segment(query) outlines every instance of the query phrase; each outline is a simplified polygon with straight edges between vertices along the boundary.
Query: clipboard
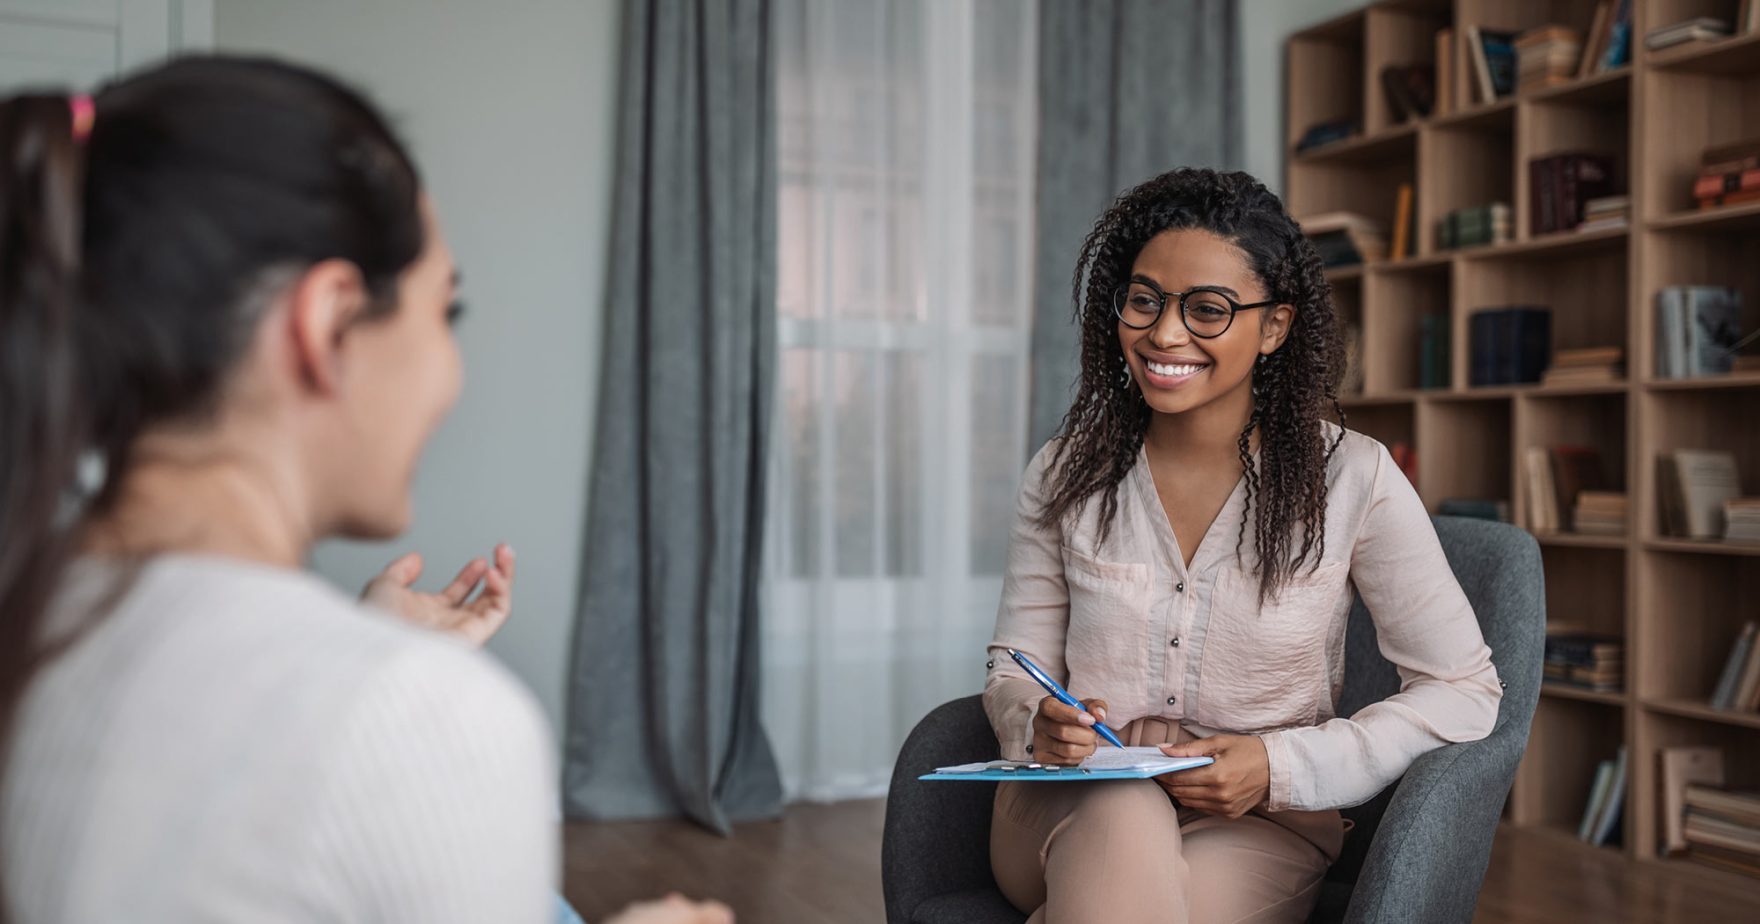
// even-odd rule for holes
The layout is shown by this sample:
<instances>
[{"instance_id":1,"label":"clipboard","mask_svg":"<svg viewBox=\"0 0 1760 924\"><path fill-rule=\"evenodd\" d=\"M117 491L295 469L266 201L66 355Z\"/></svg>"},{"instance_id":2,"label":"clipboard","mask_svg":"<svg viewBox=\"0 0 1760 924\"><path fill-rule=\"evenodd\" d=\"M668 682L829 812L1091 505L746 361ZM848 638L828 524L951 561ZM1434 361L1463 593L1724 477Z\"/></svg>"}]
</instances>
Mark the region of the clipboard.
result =
<instances>
[{"instance_id":1,"label":"clipboard","mask_svg":"<svg viewBox=\"0 0 1760 924\"><path fill-rule=\"evenodd\" d=\"M1099 751L1081 765L1072 767L1003 760L943 767L917 778L926 781L1008 781L1031 782L1081 782L1148 778L1214 764L1213 757L1170 758L1153 748L1126 748L1123 754L1115 750Z\"/></svg>"}]
</instances>

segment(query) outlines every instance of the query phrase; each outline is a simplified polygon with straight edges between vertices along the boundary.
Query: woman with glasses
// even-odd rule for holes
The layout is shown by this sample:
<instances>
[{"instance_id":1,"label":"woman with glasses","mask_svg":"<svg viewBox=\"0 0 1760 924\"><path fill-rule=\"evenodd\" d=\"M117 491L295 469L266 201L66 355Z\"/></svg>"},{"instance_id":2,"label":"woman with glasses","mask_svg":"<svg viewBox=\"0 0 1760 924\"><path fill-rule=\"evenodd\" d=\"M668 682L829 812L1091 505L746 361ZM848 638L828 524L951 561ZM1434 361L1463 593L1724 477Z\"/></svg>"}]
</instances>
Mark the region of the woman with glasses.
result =
<instances>
[{"instance_id":1,"label":"woman with glasses","mask_svg":"<svg viewBox=\"0 0 1760 924\"><path fill-rule=\"evenodd\" d=\"M1004 894L1036 924L1305 921L1346 833L1338 809L1372 799L1427 750L1488 735L1502 694L1488 649L1415 490L1379 443L1332 423L1343 354L1338 322L1317 254L1275 196L1246 174L1182 168L1130 190L1102 215L1081 249L1075 287L1083 364L1078 393L1056 437L1032 459L1020 495L983 702L1006 758L1074 765L1097 750L1096 720L1107 723L1128 746L1157 746L1171 756L1211 756L1214 764L1151 780L1066 784L1004 783L996 791L991 864ZM1334 715L1353 589L1361 594L1376 623L1381 649L1405 680L1400 694L1348 716ZM1086 703L1087 713L1050 698L1005 652L1018 649Z\"/></svg>"}]
</instances>

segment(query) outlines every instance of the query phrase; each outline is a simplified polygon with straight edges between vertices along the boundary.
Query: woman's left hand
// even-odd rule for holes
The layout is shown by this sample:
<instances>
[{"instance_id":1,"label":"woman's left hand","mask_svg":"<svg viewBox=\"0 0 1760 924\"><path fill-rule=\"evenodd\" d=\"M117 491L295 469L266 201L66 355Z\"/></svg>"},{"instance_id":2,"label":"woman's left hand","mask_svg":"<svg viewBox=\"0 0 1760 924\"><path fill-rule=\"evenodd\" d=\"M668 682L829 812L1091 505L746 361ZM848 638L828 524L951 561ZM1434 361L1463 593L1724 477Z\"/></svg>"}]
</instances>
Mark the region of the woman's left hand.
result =
<instances>
[{"instance_id":1,"label":"woman's left hand","mask_svg":"<svg viewBox=\"0 0 1760 924\"><path fill-rule=\"evenodd\" d=\"M411 589L423 571L423 561L419 553L410 553L396 560L368 584L363 594L363 601L380 607L421 626L458 635L474 646L481 646L510 618L515 556L510 547L502 543L495 548L493 563L480 558L467 563L450 584L438 594L419 593Z\"/></svg>"},{"instance_id":2,"label":"woman's left hand","mask_svg":"<svg viewBox=\"0 0 1760 924\"><path fill-rule=\"evenodd\" d=\"M1162 775L1153 779L1183 806L1232 819L1238 818L1265 801L1268 795L1269 779L1268 755L1263 742L1256 736L1218 735L1175 745L1162 745L1161 750L1170 757L1213 757L1215 762L1206 766Z\"/></svg>"}]
</instances>

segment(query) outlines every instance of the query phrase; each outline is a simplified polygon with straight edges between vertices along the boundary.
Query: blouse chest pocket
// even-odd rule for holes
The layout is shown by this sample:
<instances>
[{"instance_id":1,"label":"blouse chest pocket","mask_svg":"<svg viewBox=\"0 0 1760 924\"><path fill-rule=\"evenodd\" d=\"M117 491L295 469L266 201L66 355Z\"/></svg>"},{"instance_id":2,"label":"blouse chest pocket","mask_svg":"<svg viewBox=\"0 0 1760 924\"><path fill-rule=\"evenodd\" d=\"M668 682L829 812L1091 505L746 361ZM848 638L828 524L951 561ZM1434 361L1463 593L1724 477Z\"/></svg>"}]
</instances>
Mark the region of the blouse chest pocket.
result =
<instances>
[{"instance_id":1,"label":"blouse chest pocket","mask_svg":"<svg viewBox=\"0 0 1760 924\"><path fill-rule=\"evenodd\" d=\"M1065 646L1065 659L1072 685L1104 676L1141 677L1147 670L1148 613L1152 574L1148 564L1106 562L1065 547L1062 552L1069 597L1069 617ZM1084 698L1101 694L1091 689L1075 693Z\"/></svg>"},{"instance_id":2,"label":"blouse chest pocket","mask_svg":"<svg viewBox=\"0 0 1760 924\"><path fill-rule=\"evenodd\" d=\"M1260 603L1257 575L1225 566L1215 585L1206 630L1200 670L1199 722L1215 729L1244 733L1315 724L1323 698L1330 696L1328 648L1334 621L1339 619L1348 579L1348 564L1337 562L1323 565L1312 572L1300 567L1275 597Z\"/></svg>"}]
</instances>

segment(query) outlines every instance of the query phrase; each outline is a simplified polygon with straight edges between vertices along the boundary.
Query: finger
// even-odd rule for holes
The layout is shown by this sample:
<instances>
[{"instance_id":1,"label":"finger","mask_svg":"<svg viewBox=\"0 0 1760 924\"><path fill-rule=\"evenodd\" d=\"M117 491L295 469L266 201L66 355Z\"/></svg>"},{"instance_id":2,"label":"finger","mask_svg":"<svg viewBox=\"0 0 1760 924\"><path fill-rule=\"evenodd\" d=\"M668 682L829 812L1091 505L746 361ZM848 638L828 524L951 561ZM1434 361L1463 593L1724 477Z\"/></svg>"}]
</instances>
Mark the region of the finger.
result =
<instances>
[{"instance_id":1,"label":"finger","mask_svg":"<svg viewBox=\"0 0 1760 924\"><path fill-rule=\"evenodd\" d=\"M1073 706L1064 703L1052 697L1046 697L1040 704L1039 714L1054 723L1066 725L1091 725L1095 721L1094 717Z\"/></svg>"},{"instance_id":2,"label":"finger","mask_svg":"<svg viewBox=\"0 0 1760 924\"><path fill-rule=\"evenodd\" d=\"M494 559L496 567L505 577L509 585L513 583L515 576L515 569L516 563L514 551L509 544L501 543L494 549Z\"/></svg>"},{"instance_id":3,"label":"finger","mask_svg":"<svg viewBox=\"0 0 1760 924\"><path fill-rule=\"evenodd\" d=\"M1076 746L1089 747L1095 745L1097 736L1091 728L1080 726L1054 724L1040 732L1047 737Z\"/></svg>"},{"instance_id":4,"label":"finger","mask_svg":"<svg viewBox=\"0 0 1760 924\"><path fill-rule=\"evenodd\" d=\"M1107 703L1102 699L1096 698L1082 701L1090 714L1091 713L1101 722L1106 721Z\"/></svg>"},{"instance_id":5,"label":"finger","mask_svg":"<svg viewBox=\"0 0 1760 924\"><path fill-rule=\"evenodd\" d=\"M423 558L418 552L410 552L391 562L381 573L378 579L389 580L402 587L410 587L420 576L423 569Z\"/></svg>"},{"instance_id":6,"label":"finger","mask_svg":"<svg viewBox=\"0 0 1760 924\"><path fill-rule=\"evenodd\" d=\"M452 606L460 606L467 600L489 569L488 563L479 557L467 563L449 585L440 593Z\"/></svg>"},{"instance_id":7,"label":"finger","mask_svg":"<svg viewBox=\"0 0 1760 924\"><path fill-rule=\"evenodd\" d=\"M503 619L511 610L511 582L500 570L491 569L484 573L483 592L472 605L480 614L493 610L501 611Z\"/></svg>"},{"instance_id":8,"label":"finger","mask_svg":"<svg viewBox=\"0 0 1760 924\"><path fill-rule=\"evenodd\" d=\"M702 904L699 909L699 923L704 924L734 924L735 920L734 914L730 908L719 902L710 901Z\"/></svg>"},{"instance_id":9,"label":"finger","mask_svg":"<svg viewBox=\"0 0 1760 924\"><path fill-rule=\"evenodd\" d=\"M1191 757L1216 756L1221 750L1220 743L1210 739L1200 739L1177 744L1164 744L1159 747L1166 756L1182 758Z\"/></svg>"}]
</instances>

